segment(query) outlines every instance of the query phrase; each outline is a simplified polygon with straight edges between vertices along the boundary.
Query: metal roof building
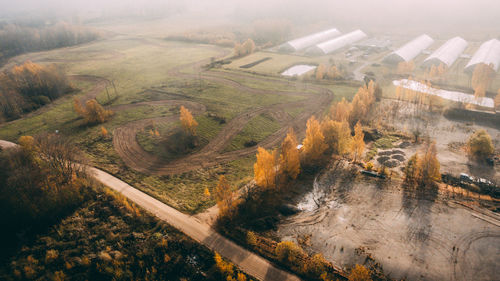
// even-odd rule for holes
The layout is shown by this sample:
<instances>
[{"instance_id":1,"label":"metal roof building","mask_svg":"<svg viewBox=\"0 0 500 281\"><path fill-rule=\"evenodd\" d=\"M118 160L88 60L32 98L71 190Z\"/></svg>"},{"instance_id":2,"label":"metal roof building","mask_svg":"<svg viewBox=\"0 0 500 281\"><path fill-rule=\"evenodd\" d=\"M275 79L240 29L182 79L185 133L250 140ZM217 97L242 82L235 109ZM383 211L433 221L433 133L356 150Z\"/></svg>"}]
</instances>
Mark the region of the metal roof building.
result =
<instances>
[{"instance_id":1,"label":"metal roof building","mask_svg":"<svg viewBox=\"0 0 500 281\"><path fill-rule=\"evenodd\" d=\"M397 50L388 55L384 60L385 62L390 63L398 63L403 61L407 62L410 61L423 51L425 49L431 45L435 41L429 36L424 34L409 42L404 45Z\"/></svg>"},{"instance_id":2,"label":"metal roof building","mask_svg":"<svg viewBox=\"0 0 500 281\"><path fill-rule=\"evenodd\" d=\"M496 72L499 68L500 60L500 41L496 39L492 39L483 43L480 47L475 53L469 62L466 66L464 70L468 72L472 72L474 68L478 64L483 63L487 65L491 65Z\"/></svg>"},{"instance_id":3,"label":"metal roof building","mask_svg":"<svg viewBox=\"0 0 500 281\"><path fill-rule=\"evenodd\" d=\"M328 54L339 49L358 41L368 36L361 30L357 30L333 39L316 45L308 49L307 52L311 54L317 54L321 55Z\"/></svg>"},{"instance_id":4,"label":"metal roof building","mask_svg":"<svg viewBox=\"0 0 500 281\"><path fill-rule=\"evenodd\" d=\"M341 34L336 28L326 30L293 40L287 42L279 47L279 51L292 52L301 50L314 45L321 42L337 37Z\"/></svg>"},{"instance_id":5,"label":"metal roof building","mask_svg":"<svg viewBox=\"0 0 500 281\"><path fill-rule=\"evenodd\" d=\"M446 42L435 51L428 57L424 60L423 66L440 65L441 63L449 67L450 67L463 52L468 44L463 38L459 37L454 37Z\"/></svg>"}]
</instances>

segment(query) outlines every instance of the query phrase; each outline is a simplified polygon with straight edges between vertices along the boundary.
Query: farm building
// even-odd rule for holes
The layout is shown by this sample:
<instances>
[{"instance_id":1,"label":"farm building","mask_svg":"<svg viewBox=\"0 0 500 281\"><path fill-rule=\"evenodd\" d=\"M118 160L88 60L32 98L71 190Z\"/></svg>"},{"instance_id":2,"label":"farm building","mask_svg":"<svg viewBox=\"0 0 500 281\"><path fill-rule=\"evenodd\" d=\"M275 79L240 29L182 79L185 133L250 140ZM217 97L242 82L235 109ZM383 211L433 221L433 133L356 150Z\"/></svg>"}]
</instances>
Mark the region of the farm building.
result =
<instances>
[{"instance_id":1,"label":"farm building","mask_svg":"<svg viewBox=\"0 0 500 281\"><path fill-rule=\"evenodd\" d=\"M431 45L434 41L432 38L425 34L420 36L407 43L397 50L393 52L384 58L384 62L397 64L397 63L405 61L406 62L410 61L423 51L425 49Z\"/></svg>"},{"instance_id":2,"label":"farm building","mask_svg":"<svg viewBox=\"0 0 500 281\"><path fill-rule=\"evenodd\" d=\"M289 41L279 47L279 51L286 52L293 52L305 49L318 43L323 42L338 36L341 34L336 28L332 28L324 31L319 32L314 34Z\"/></svg>"},{"instance_id":3,"label":"farm building","mask_svg":"<svg viewBox=\"0 0 500 281\"><path fill-rule=\"evenodd\" d=\"M438 65L443 64L448 67L450 67L462 53L468 45L467 41L460 37L454 37L446 42L435 51L427 58L425 60L422 66L427 67L433 65Z\"/></svg>"},{"instance_id":4,"label":"farm building","mask_svg":"<svg viewBox=\"0 0 500 281\"><path fill-rule=\"evenodd\" d=\"M496 39L492 39L483 43L480 47L475 53L469 62L466 66L464 70L467 72L472 72L477 64L483 63L489 65L491 65L495 72L498 70L500 62L500 41Z\"/></svg>"},{"instance_id":5,"label":"farm building","mask_svg":"<svg viewBox=\"0 0 500 281\"><path fill-rule=\"evenodd\" d=\"M331 53L337 50L363 39L368 36L361 30L357 30L333 39L316 45L308 49L307 53L315 55L323 55Z\"/></svg>"}]
</instances>

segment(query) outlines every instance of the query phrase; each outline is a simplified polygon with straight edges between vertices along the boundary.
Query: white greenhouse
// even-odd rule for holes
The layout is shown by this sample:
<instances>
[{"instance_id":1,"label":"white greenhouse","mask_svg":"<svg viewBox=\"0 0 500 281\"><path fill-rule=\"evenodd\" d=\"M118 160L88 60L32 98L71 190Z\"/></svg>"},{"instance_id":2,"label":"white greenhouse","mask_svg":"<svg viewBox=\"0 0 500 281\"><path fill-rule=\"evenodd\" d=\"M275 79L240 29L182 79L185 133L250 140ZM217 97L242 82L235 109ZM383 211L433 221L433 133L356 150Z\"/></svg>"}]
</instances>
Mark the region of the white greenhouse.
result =
<instances>
[{"instance_id":1,"label":"white greenhouse","mask_svg":"<svg viewBox=\"0 0 500 281\"><path fill-rule=\"evenodd\" d=\"M409 42L404 45L397 50L388 55L384 60L384 61L388 63L392 63L396 64L403 61L407 62L412 60L424 50L430 46L434 41L430 36L424 34Z\"/></svg>"},{"instance_id":2,"label":"white greenhouse","mask_svg":"<svg viewBox=\"0 0 500 281\"><path fill-rule=\"evenodd\" d=\"M491 65L496 72L499 68L500 58L500 41L496 39L493 39L483 43L480 47L475 53L465 68L465 72L472 72L477 64L483 63L487 65Z\"/></svg>"},{"instance_id":3,"label":"white greenhouse","mask_svg":"<svg viewBox=\"0 0 500 281\"><path fill-rule=\"evenodd\" d=\"M293 52L305 49L318 43L323 42L338 36L341 34L336 28L326 30L310 35L289 41L279 47L279 50L285 52Z\"/></svg>"},{"instance_id":4,"label":"white greenhouse","mask_svg":"<svg viewBox=\"0 0 500 281\"><path fill-rule=\"evenodd\" d=\"M446 42L435 51L424 61L423 66L426 67L433 65L438 65L443 64L449 68L463 52L468 44L463 38L459 37L454 37Z\"/></svg>"},{"instance_id":5,"label":"white greenhouse","mask_svg":"<svg viewBox=\"0 0 500 281\"><path fill-rule=\"evenodd\" d=\"M316 45L308 49L306 53L317 55L323 55L331 53L337 50L363 39L368 36L361 30L357 30L333 39Z\"/></svg>"}]
</instances>

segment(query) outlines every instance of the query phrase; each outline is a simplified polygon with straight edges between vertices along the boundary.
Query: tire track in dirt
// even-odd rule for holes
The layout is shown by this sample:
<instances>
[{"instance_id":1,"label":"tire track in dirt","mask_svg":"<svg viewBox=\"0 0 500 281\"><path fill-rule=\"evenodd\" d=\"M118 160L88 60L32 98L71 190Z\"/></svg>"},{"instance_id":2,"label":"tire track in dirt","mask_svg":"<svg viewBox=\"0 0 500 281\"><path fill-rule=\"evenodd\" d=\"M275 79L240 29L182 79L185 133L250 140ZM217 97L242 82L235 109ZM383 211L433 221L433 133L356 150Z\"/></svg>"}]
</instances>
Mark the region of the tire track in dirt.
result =
<instances>
[{"instance_id":1,"label":"tire track in dirt","mask_svg":"<svg viewBox=\"0 0 500 281\"><path fill-rule=\"evenodd\" d=\"M319 115L330 102L333 95L331 91L318 87L308 87L319 93L292 91L280 91L252 88L220 75L216 72L204 72L198 74L183 73L179 70L191 67L200 70L202 66L211 60L207 59L201 61L175 67L169 71L170 75L180 78L189 79L196 79L200 78L234 88L239 91L250 94L273 94L305 96L305 100L262 107L251 109L231 119L218 134L204 147L200 151L182 158L167 162L155 155L150 154L140 147L135 136L138 131L152 121L161 122L174 122L178 116L171 116L167 118L159 118L149 119L132 122L115 129L113 140L114 148L128 167L144 173L160 175L168 175L179 174L228 162L256 153L257 146L224 153L222 151L250 120L260 114L267 113L278 117L277 120L282 124L282 128L272 134L259 143L261 147L270 148L278 145L285 136L289 127L293 128L299 137L304 134L306 121L312 115ZM284 108L301 107L305 110L294 119L285 112ZM115 110L122 110L126 107L130 108L139 105L151 104L161 105L162 101L141 103L119 107L115 107ZM177 100L176 105L194 106L194 102ZM218 56L227 56L228 51L224 50ZM195 114L203 113L193 108ZM280 81L276 83L291 84L288 82ZM165 101L165 104L173 104L172 101ZM245 75L237 78L247 78Z\"/></svg>"}]
</instances>

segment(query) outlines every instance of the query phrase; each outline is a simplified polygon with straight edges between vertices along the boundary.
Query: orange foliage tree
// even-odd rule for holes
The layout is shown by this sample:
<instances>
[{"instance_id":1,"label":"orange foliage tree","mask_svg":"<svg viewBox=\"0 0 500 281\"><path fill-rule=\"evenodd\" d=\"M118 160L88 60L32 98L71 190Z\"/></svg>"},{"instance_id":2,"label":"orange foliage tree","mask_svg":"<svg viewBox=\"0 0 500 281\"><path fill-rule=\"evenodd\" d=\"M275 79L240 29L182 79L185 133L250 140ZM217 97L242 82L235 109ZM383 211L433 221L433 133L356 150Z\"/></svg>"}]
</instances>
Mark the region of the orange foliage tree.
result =
<instances>
[{"instance_id":1,"label":"orange foliage tree","mask_svg":"<svg viewBox=\"0 0 500 281\"><path fill-rule=\"evenodd\" d=\"M103 123L108 120L114 113L110 110L105 110L95 99L87 100L84 107L81 103L79 99L75 98L73 102L74 109L77 114L84 119L87 124L94 124Z\"/></svg>"},{"instance_id":2,"label":"orange foliage tree","mask_svg":"<svg viewBox=\"0 0 500 281\"><path fill-rule=\"evenodd\" d=\"M300 171L300 163L299 152L297 148L298 143L295 135L293 129L290 129L282 144L281 148L280 163L280 173L292 179L296 179Z\"/></svg>"},{"instance_id":3,"label":"orange foliage tree","mask_svg":"<svg viewBox=\"0 0 500 281\"><path fill-rule=\"evenodd\" d=\"M362 265L356 264L354 268L352 269L350 274L348 276L348 280L351 281L372 281L370 270L369 270L365 267Z\"/></svg>"},{"instance_id":4,"label":"orange foliage tree","mask_svg":"<svg viewBox=\"0 0 500 281\"><path fill-rule=\"evenodd\" d=\"M352 138L351 135L351 131L348 122L345 120L339 121L335 121L328 119L324 119L321 125L321 131L325 138L325 142L328 146L331 151L336 154L342 156L348 153L351 143Z\"/></svg>"},{"instance_id":5,"label":"orange foliage tree","mask_svg":"<svg viewBox=\"0 0 500 281\"><path fill-rule=\"evenodd\" d=\"M349 120L349 117L352 109L352 105L344 98L340 101L331 106L330 111L330 116L331 120L338 121L345 121Z\"/></svg>"},{"instance_id":6,"label":"orange foliage tree","mask_svg":"<svg viewBox=\"0 0 500 281\"><path fill-rule=\"evenodd\" d=\"M307 160L310 164L314 164L314 162L320 159L325 151L329 147L325 143L325 138L322 132L321 133L321 128L319 123L313 115L307 122L306 136L303 143L304 147L304 152Z\"/></svg>"},{"instance_id":7,"label":"orange foliage tree","mask_svg":"<svg viewBox=\"0 0 500 281\"><path fill-rule=\"evenodd\" d=\"M181 124L186 133L187 133L193 136L196 136L196 129L198 125L197 121L194 119L190 111L183 106L181 106L180 109L180 118Z\"/></svg>"},{"instance_id":8,"label":"orange foliage tree","mask_svg":"<svg viewBox=\"0 0 500 281\"><path fill-rule=\"evenodd\" d=\"M475 98L480 98L485 96L485 93L490 86L493 79L495 75L495 72L492 67L483 63L479 63L474 69L471 79L471 84L474 91Z\"/></svg>"},{"instance_id":9,"label":"orange foliage tree","mask_svg":"<svg viewBox=\"0 0 500 281\"><path fill-rule=\"evenodd\" d=\"M257 160L254 166L254 178L257 185L263 188L270 188L276 186L276 178L277 174L276 167L277 162L276 158L276 151L274 150L270 152L263 148L259 146L257 156L256 154Z\"/></svg>"},{"instance_id":10,"label":"orange foliage tree","mask_svg":"<svg viewBox=\"0 0 500 281\"><path fill-rule=\"evenodd\" d=\"M315 74L316 80L322 80L324 78L326 70L326 66L323 64L319 64L317 68L316 67L316 72Z\"/></svg>"},{"instance_id":11,"label":"orange foliage tree","mask_svg":"<svg viewBox=\"0 0 500 281\"><path fill-rule=\"evenodd\" d=\"M364 134L361 125L358 120L354 128L354 135L352 143L352 147L351 151L354 161L356 161L361 158L362 155L364 150L365 145L364 140Z\"/></svg>"},{"instance_id":12,"label":"orange foliage tree","mask_svg":"<svg viewBox=\"0 0 500 281\"><path fill-rule=\"evenodd\" d=\"M221 175L218 183L215 190L214 195L217 205L219 209L219 215L222 216L231 215L233 211L236 204L231 187L227 181L224 175ZM207 193L208 189L204 192Z\"/></svg>"}]
</instances>

